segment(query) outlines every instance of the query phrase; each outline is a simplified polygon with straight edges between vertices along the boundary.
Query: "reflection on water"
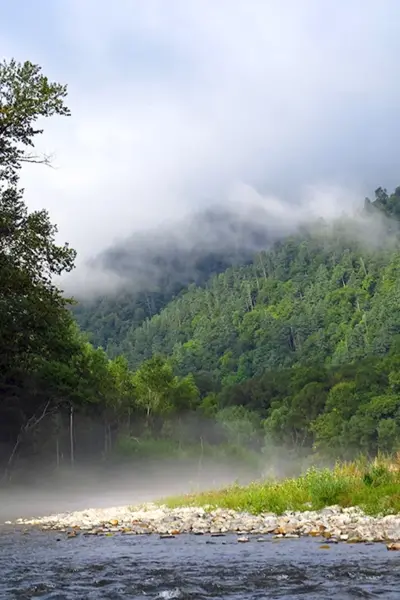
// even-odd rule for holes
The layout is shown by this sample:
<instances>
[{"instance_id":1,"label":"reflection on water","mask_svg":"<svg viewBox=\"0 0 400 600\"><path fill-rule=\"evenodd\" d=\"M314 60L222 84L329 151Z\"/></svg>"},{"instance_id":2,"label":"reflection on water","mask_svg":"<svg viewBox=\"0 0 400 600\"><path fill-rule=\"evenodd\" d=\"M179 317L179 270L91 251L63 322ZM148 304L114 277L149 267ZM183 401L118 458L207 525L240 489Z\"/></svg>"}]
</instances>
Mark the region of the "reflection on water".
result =
<instances>
[{"instance_id":1,"label":"reflection on water","mask_svg":"<svg viewBox=\"0 0 400 600\"><path fill-rule=\"evenodd\" d=\"M210 598L239 599L259 599L266 598L311 600L369 598L400 599L400 553L388 552L384 545L332 545L327 549L321 549L321 541L313 539L271 540L261 543L254 538L247 544L238 544L235 536L212 538L208 536L183 536L163 541L155 536L81 537L69 540L57 533L30 532L27 536L22 533L3 530L0 534L0 598L25 600L35 598L64 600L139 599L159 598L180 600Z\"/></svg>"}]
</instances>

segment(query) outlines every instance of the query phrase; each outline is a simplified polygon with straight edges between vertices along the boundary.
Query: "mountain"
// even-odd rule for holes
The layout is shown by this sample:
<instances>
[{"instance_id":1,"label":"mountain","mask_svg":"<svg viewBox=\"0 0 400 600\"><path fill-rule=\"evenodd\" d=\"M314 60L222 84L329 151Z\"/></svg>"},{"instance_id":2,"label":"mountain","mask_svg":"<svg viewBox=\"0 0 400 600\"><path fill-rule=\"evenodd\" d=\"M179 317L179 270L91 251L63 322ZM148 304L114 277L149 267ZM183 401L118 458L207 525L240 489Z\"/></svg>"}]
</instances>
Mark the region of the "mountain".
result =
<instances>
[{"instance_id":1,"label":"mountain","mask_svg":"<svg viewBox=\"0 0 400 600\"><path fill-rule=\"evenodd\" d=\"M145 320L157 314L169 301L177 296L191 283L201 286L213 275L223 272L232 265L249 264L257 251L267 248L288 229L285 225L275 223L273 228L268 222L268 216L261 208L255 212L238 208L234 209L214 208L185 219L171 227L139 234L104 251L91 262L93 267L113 276L117 275L123 283L114 293L101 294L89 298L77 297L78 304L72 308L73 313L80 327L89 334L92 342L107 349L109 355L114 356L130 329L137 327Z\"/></svg>"},{"instance_id":2,"label":"mountain","mask_svg":"<svg viewBox=\"0 0 400 600\"><path fill-rule=\"evenodd\" d=\"M160 290L133 292L126 290L113 297L97 299L93 305L84 304L76 311L80 325L115 353L124 353L134 368L156 352L173 357L180 373L208 371L219 379L240 381L258 374L266 369L318 361L334 364L388 351L396 338L397 330L397 280L395 276L399 257L397 251L397 213L400 201L400 189L390 196L379 187L374 202L366 201L366 212L353 219L340 219L331 224L319 222L305 232L274 243L271 249L257 254L250 261L250 251L243 250L244 234L236 247L236 253L214 254L195 255L194 250L178 253L173 245L164 257L154 254L150 264L163 264L158 282ZM249 227L245 222L242 232L248 228L248 248L270 243L270 235ZM103 257L120 270L129 271L129 247L118 262L116 250ZM191 273L196 282L184 290L183 285ZM228 262L234 265L224 270Z\"/></svg>"},{"instance_id":3,"label":"mountain","mask_svg":"<svg viewBox=\"0 0 400 600\"><path fill-rule=\"evenodd\" d=\"M197 372L204 369L223 381L241 381L269 369L316 362L339 364L374 354L381 354L390 350L400 332L400 255L390 249L370 250L355 239L350 240L338 224L332 232L321 231L307 237L294 237L276 245L271 252L258 254L253 264L232 268L214 277L203 287L193 286L177 299L169 303L160 313L137 328L130 329L120 348L134 367L155 353L172 356L180 372Z\"/></svg>"}]
</instances>

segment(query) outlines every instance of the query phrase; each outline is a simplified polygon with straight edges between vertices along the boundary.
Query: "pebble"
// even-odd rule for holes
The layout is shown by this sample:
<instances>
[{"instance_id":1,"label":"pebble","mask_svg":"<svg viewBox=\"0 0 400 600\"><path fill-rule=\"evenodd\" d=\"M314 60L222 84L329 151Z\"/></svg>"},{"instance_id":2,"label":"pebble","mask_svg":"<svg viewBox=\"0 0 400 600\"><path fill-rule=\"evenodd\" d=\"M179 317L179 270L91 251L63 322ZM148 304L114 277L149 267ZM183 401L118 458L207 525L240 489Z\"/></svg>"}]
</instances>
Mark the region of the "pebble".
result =
<instances>
[{"instance_id":1,"label":"pebble","mask_svg":"<svg viewBox=\"0 0 400 600\"><path fill-rule=\"evenodd\" d=\"M280 516L269 513L256 515L225 509L207 509L200 507L185 507L172 509L152 504L136 507L113 507L106 509L90 509L78 512L57 514L46 517L27 519L19 519L13 524L25 527L30 526L37 526L43 529L63 532L68 538L77 537L79 533L101 536L117 534L132 535L142 535L157 534L163 539L173 538L178 535L188 533L200 536L206 534L216 537L220 537L228 533L236 533L238 542L249 541L249 535L259 536L273 535L276 539L295 538L307 536L323 539L325 544L341 542L353 544L363 542L385 542L389 550L400 550L400 514L380 517L370 517L356 507L344 508L337 506L327 507L320 511L287 512Z\"/></svg>"},{"instance_id":2,"label":"pebble","mask_svg":"<svg viewBox=\"0 0 400 600\"><path fill-rule=\"evenodd\" d=\"M387 545L387 549L393 551L400 551L400 543L392 543Z\"/></svg>"}]
</instances>

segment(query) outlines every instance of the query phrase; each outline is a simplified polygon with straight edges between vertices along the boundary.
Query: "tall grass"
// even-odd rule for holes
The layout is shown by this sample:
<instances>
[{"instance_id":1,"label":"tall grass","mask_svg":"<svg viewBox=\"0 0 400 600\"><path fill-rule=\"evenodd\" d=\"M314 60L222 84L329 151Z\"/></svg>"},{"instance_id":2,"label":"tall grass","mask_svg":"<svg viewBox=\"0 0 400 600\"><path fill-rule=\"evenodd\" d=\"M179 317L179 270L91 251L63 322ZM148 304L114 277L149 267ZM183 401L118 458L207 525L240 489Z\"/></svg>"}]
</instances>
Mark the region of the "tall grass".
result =
<instances>
[{"instance_id":1,"label":"tall grass","mask_svg":"<svg viewBox=\"0 0 400 600\"><path fill-rule=\"evenodd\" d=\"M170 498L160 502L172 508L180 506L201 506L209 508L225 508L257 514L264 512L282 513L289 510L297 511L318 510L328 506L339 505L343 507L358 506L368 514L372 515L400 513L400 454L393 458L379 457L371 463L362 458L352 463L337 463L333 469L324 469L311 468L297 478L290 478L282 480L270 480L252 483L247 486L240 486L236 484L221 490Z\"/></svg>"}]
</instances>

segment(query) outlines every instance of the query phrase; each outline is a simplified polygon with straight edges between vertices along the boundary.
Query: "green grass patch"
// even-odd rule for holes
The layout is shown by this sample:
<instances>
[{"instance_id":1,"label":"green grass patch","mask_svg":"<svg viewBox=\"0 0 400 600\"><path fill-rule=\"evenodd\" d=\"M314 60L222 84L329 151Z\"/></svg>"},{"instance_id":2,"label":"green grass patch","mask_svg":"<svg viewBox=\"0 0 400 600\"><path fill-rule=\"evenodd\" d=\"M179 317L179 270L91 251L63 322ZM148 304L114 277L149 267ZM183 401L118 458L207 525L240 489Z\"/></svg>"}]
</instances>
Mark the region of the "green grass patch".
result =
<instances>
[{"instance_id":1,"label":"green grass patch","mask_svg":"<svg viewBox=\"0 0 400 600\"><path fill-rule=\"evenodd\" d=\"M384 460L368 464L356 463L338 464L332 469L310 469L297 478L293 478L255 482L247 486L233 485L227 488L165 499L160 503L172 508L184 506L202 506L211 510L215 508L225 508L257 514L264 512L282 513L288 510L302 511L309 510L319 510L327 506L338 505L343 507L358 506L371 515L400 513L400 471L395 465Z\"/></svg>"}]
</instances>

